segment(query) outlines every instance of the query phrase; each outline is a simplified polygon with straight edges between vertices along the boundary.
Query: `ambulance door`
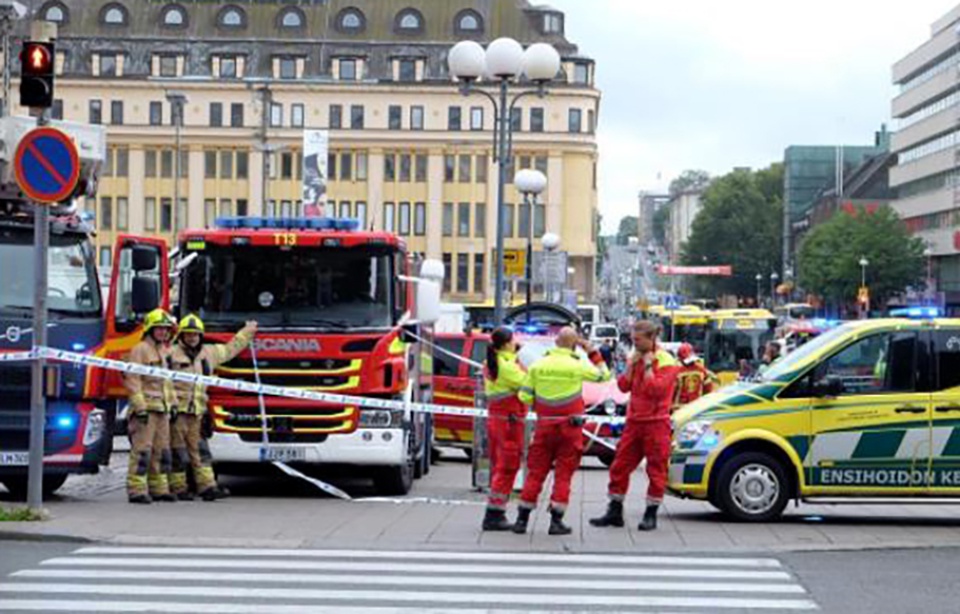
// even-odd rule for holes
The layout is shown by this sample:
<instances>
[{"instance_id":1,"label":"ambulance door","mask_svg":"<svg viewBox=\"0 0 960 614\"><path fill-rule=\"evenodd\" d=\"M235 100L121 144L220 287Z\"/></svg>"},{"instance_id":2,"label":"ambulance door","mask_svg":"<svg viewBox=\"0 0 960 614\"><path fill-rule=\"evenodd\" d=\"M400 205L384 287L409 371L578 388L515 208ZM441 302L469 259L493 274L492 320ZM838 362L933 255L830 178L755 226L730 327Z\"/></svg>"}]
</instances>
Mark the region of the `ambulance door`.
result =
<instances>
[{"instance_id":1,"label":"ambulance door","mask_svg":"<svg viewBox=\"0 0 960 614\"><path fill-rule=\"evenodd\" d=\"M884 331L865 334L823 361L814 371L811 411L811 441L807 461L812 494L873 494L878 495L921 494L927 491L927 468L930 455L931 396L928 388L929 370L926 352L921 349L916 331Z\"/></svg>"},{"instance_id":2,"label":"ambulance door","mask_svg":"<svg viewBox=\"0 0 960 614\"><path fill-rule=\"evenodd\" d=\"M931 345L935 376L932 397L933 409L931 447L932 451L931 466L932 488L938 494L960 495L960 328L939 328L931 332L932 340Z\"/></svg>"}]
</instances>

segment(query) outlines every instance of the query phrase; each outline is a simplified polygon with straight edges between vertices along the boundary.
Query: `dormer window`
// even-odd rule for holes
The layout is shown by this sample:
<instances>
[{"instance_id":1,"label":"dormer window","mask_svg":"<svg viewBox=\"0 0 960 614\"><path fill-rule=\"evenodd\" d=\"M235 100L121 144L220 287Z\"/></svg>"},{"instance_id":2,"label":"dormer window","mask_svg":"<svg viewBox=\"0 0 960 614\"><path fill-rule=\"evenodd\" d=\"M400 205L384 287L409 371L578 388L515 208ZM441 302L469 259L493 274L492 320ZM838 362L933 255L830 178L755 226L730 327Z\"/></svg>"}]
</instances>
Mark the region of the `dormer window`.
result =
<instances>
[{"instance_id":1,"label":"dormer window","mask_svg":"<svg viewBox=\"0 0 960 614\"><path fill-rule=\"evenodd\" d=\"M298 29L304 27L305 20L302 12L298 9L294 7L289 7L281 12L278 19L278 26L285 29Z\"/></svg>"},{"instance_id":2,"label":"dormer window","mask_svg":"<svg viewBox=\"0 0 960 614\"><path fill-rule=\"evenodd\" d=\"M223 28L240 29L246 27L246 15L239 7L233 6L227 6L222 9L218 16L218 25Z\"/></svg>"},{"instance_id":3,"label":"dormer window","mask_svg":"<svg viewBox=\"0 0 960 614\"><path fill-rule=\"evenodd\" d=\"M110 4L105 6L101 13L101 23L110 26L122 26L127 25L128 21L127 12L123 6L118 4Z\"/></svg>"},{"instance_id":4,"label":"dormer window","mask_svg":"<svg viewBox=\"0 0 960 614\"><path fill-rule=\"evenodd\" d=\"M422 14L417 10L410 8L402 11L397 15L395 25L395 30L401 33L410 34L421 33L424 29L424 20Z\"/></svg>"},{"instance_id":5,"label":"dormer window","mask_svg":"<svg viewBox=\"0 0 960 614\"><path fill-rule=\"evenodd\" d=\"M187 16L186 11L182 6L176 5L170 5L163 10L161 19L163 26L173 28L179 28L187 25Z\"/></svg>"},{"instance_id":6,"label":"dormer window","mask_svg":"<svg viewBox=\"0 0 960 614\"><path fill-rule=\"evenodd\" d=\"M483 20L479 13L473 10L468 9L460 12L455 18L455 31L460 34L478 34L483 32Z\"/></svg>"},{"instance_id":7,"label":"dormer window","mask_svg":"<svg viewBox=\"0 0 960 614\"><path fill-rule=\"evenodd\" d=\"M58 2L49 4L41 13L43 15L42 19L48 22L60 24L65 24L68 20L68 13L66 7Z\"/></svg>"},{"instance_id":8,"label":"dormer window","mask_svg":"<svg viewBox=\"0 0 960 614\"><path fill-rule=\"evenodd\" d=\"M362 32L365 28L366 22L364 14L358 9L354 8L348 8L341 11L337 18L337 28L342 32L353 34Z\"/></svg>"},{"instance_id":9,"label":"dormer window","mask_svg":"<svg viewBox=\"0 0 960 614\"><path fill-rule=\"evenodd\" d=\"M562 13L554 12L548 12L543 14L543 34L563 34L564 28L564 18Z\"/></svg>"}]
</instances>

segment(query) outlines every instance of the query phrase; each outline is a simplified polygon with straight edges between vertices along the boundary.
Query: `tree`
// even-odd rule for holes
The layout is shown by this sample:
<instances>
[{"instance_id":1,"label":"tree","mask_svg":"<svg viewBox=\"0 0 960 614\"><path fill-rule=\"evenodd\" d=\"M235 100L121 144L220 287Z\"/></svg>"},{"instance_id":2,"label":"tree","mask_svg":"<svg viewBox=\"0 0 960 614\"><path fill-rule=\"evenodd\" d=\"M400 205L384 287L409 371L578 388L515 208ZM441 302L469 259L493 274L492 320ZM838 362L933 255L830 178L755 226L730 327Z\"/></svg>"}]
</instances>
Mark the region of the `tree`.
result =
<instances>
[{"instance_id":1,"label":"tree","mask_svg":"<svg viewBox=\"0 0 960 614\"><path fill-rule=\"evenodd\" d=\"M711 179L708 173L702 170L686 170L670 182L669 189L669 193L672 198L683 192L693 190L701 190L706 188L709 184Z\"/></svg>"},{"instance_id":2,"label":"tree","mask_svg":"<svg viewBox=\"0 0 960 614\"><path fill-rule=\"evenodd\" d=\"M667 244L667 228L670 217L670 206L666 204L658 208L654 214L653 221L653 226L652 230L654 239L657 244L663 246Z\"/></svg>"},{"instance_id":3,"label":"tree","mask_svg":"<svg viewBox=\"0 0 960 614\"><path fill-rule=\"evenodd\" d=\"M733 269L733 276L728 278L703 278L698 285L705 292L715 294L734 294L740 296L754 296L756 292L756 275L760 274L768 279L771 273L780 270L782 258L781 249L783 165L775 164L768 168L757 172L740 169L714 180L702 195L702 208L692 224L690 237L683 249L683 262L688 265L730 265Z\"/></svg>"},{"instance_id":4,"label":"tree","mask_svg":"<svg viewBox=\"0 0 960 614\"><path fill-rule=\"evenodd\" d=\"M639 237L639 218L636 216L625 216L620 221L617 237L617 245L628 245L630 237Z\"/></svg>"},{"instance_id":5,"label":"tree","mask_svg":"<svg viewBox=\"0 0 960 614\"><path fill-rule=\"evenodd\" d=\"M800 281L806 289L836 303L849 303L855 301L862 274L860 260L865 257L868 262L866 279L871 292L871 301L874 306L884 306L890 297L904 291L907 286L919 285L924 276L924 244L922 240L912 236L892 208L884 206L874 212L858 209L853 213L839 212L828 221L813 228L801 244L798 256Z\"/></svg>"}]
</instances>

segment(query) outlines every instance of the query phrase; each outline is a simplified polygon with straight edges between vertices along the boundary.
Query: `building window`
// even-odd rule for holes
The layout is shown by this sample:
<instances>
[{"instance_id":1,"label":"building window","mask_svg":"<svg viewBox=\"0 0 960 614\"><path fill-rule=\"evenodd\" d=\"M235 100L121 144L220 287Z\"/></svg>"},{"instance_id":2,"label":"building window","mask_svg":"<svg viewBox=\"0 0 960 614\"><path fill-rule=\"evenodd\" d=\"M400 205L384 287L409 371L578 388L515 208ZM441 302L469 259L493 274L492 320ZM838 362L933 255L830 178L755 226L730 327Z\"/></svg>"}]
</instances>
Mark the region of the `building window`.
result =
<instances>
[{"instance_id":1,"label":"building window","mask_svg":"<svg viewBox=\"0 0 960 614\"><path fill-rule=\"evenodd\" d=\"M64 120L63 109L63 99L54 99L51 111L51 115L52 119L59 120Z\"/></svg>"},{"instance_id":2,"label":"building window","mask_svg":"<svg viewBox=\"0 0 960 614\"><path fill-rule=\"evenodd\" d=\"M398 80L402 82L412 82L416 81L416 68L417 62L413 59L400 59L398 62Z\"/></svg>"},{"instance_id":3,"label":"building window","mask_svg":"<svg viewBox=\"0 0 960 614\"><path fill-rule=\"evenodd\" d=\"M486 207L485 203L478 203L475 205L474 226L474 236L477 238L482 238L486 236Z\"/></svg>"},{"instance_id":4,"label":"building window","mask_svg":"<svg viewBox=\"0 0 960 614\"><path fill-rule=\"evenodd\" d=\"M384 231L389 232L395 232L395 203L389 202L384 204Z\"/></svg>"},{"instance_id":5,"label":"building window","mask_svg":"<svg viewBox=\"0 0 960 614\"><path fill-rule=\"evenodd\" d=\"M542 237L545 233L546 206L542 204L535 205L534 218L534 237Z\"/></svg>"},{"instance_id":6,"label":"building window","mask_svg":"<svg viewBox=\"0 0 960 614\"><path fill-rule=\"evenodd\" d=\"M397 15L395 22L395 31L406 34L415 34L424 31L424 20L422 14L418 11L414 9L405 9Z\"/></svg>"},{"instance_id":7,"label":"building window","mask_svg":"<svg viewBox=\"0 0 960 614\"><path fill-rule=\"evenodd\" d=\"M401 154L399 157L399 181L403 183L410 183L412 176L412 158L410 154Z\"/></svg>"},{"instance_id":8,"label":"building window","mask_svg":"<svg viewBox=\"0 0 960 614\"><path fill-rule=\"evenodd\" d=\"M410 202L401 202L399 205L399 223L398 234L409 237L411 229L411 217Z\"/></svg>"},{"instance_id":9,"label":"building window","mask_svg":"<svg viewBox=\"0 0 960 614\"><path fill-rule=\"evenodd\" d=\"M364 118L365 108L361 105L351 105L351 129L358 130L364 128Z\"/></svg>"},{"instance_id":10,"label":"building window","mask_svg":"<svg viewBox=\"0 0 960 614\"><path fill-rule=\"evenodd\" d=\"M534 168L538 171L542 173L546 176L548 173L548 160L547 156L536 156L534 159Z\"/></svg>"},{"instance_id":11,"label":"building window","mask_svg":"<svg viewBox=\"0 0 960 614\"><path fill-rule=\"evenodd\" d=\"M296 69L296 65L297 63L295 58L287 57L279 58L279 79L293 79L297 78Z\"/></svg>"},{"instance_id":12,"label":"building window","mask_svg":"<svg viewBox=\"0 0 960 614\"><path fill-rule=\"evenodd\" d=\"M157 150L145 150L145 177L149 178L153 178L157 177Z\"/></svg>"},{"instance_id":13,"label":"building window","mask_svg":"<svg viewBox=\"0 0 960 614\"><path fill-rule=\"evenodd\" d=\"M488 175L488 157L485 155L477 156L475 176L476 182L480 184L486 184Z\"/></svg>"},{"instance_id":14,"label":"building window","mask_svg":"<svg viewBox=\"0 0 960 614\"><path fill-rule=\"evenodd\" d=\"M341 105L330 105L329 110L329 128L334 129L338 129L342 128L342 116L343 110Z\"/></svg>"},{"instance_id":15,"label":"building window","mask_svg":"<svg viewBox=\"0 0 960 614\"><path fill-rule=\"evenodd\" d=\"M522 131L522 109L517 107L511 109L510 116L510 120L511 130L514 132L518 132Z\"/></svg>"},{"instance_id":16,"label":"building window","mask_svg":"<svg viewBox=\"0 0 960 614\"><path fill-rule=\"evenodd\" d=\"M271 103L270 116L270 123L271 127L282 127L283 123L283 105L279 103Z\"/></svg>"},{"instance_id":17,"label":"building window","mask_svg":"<svg viewBox=\"0 0 960 614\"><path fill-rule=\"evenodd\" d=\"M339 80L353 81L357 80L357 60L352 58L339 59L338 66L339 64Z\"/></svg>"},{"instance_id":18,"label":"building window","mask_svg":"<svg viewBox=\"0 0 960 614\"><path fill-rule=\"evenodd\" d=\"M483 32L483 20L479 13L470 9L459 12L455 18L455 32L459 34L478 34Z\"/></svg>"},{"instance_id":19,"label":"building window","mask_svg":"<svg viewBox=\"0 0 960 614\"><path fill-rule=\"evenodd\" d=\"M129 177L129 150L125 148L116 148L116 160L115 177Z\"/></svg>"},{"instance_id":20,"label":"building window","mask_svg":"<svg viewBox=\"0 0 960 614\"><path fill-rule=\"evenodd\" d=\"M402 127L402 107L398 105L390 105L388 109L388 128L391 130L400 130Z\"/></svg>"},{"instance_id":21,"label":"building window","mask_svg":"<svg viewBox=\"0 0 960 614\"><path fill-rule=\"evenodd\" d=\"M88 123L93 124L102 124L102 100L90 100L89 102Z\"/></svg>"},{"instance_id":22,"label":"building window","mask_svg":"<svg viewBox=\"0 0 960 614\"><path fill-rule=\"evenodd\" d=\"M448 131L461 131L461 117L462 111L460 106L450 106L448 110Z\"/></svg>"},{"instance_id":23,"label":"building window","mask_svg":"<svg viewBox=\"0 0 960 614\"><path fill-rule=\"evenodd\" d=\"M52 23L63 24L68 22L68 10L63 4L56 2L48 5L42 13L44 21L47 21Z\"/></svg>"},{"instance_id":24,"label":"building window","mask_svg":"<svg viewBox=\"0 0 960 614\"><path fill-rule=\"evenodd\" d=\"M368 155L364 152L360 152L356 154L356 181L366 181L368 177Z\"/></svg>"},{"instance_id":25,"label":"building window","mask_svg":"<svg viewBox=\"0 0 960 614\"><path fill-rule=\"evenodd\" d=\"M305 108L303 103L296 103L291 106L291 127L300 128L304 127L305 115Z\"/></svg>"},{"instance_id":26,"label":"building window","mask_svg":"<svg viewBox=\"0 0 960 614\"><path fill-rule=\"evenodd\" d=\"M162 150L160 156L160 176L163 178L173 178L173 152L170 150Z\"/></svg>"},{"instance_id":27,"label":"building window","mask_svg":"<svg viewBox=\"0 0 960 614\"><path fill-rule=\"evenodd\" d=\"M418 183L427 183L428 167L428 163L429 157L425 154L417 154L415 157L415 181Z\"/></svg>"},{"instance_id":28,"label":"building window","mask_svg":"<svg viewBox=\"0 0 960 614\"><path fill-rule=\"evenodd\" d=\"M157 126L162 125L163 106L161 101L151 101L149 104L149 124L152 126Z\"/></svg>"},{"instance_id":29,"label":"building window","mask_svg":"<svg viewBox=\"0 0 960 614\"><path fill-rule=\"evenodd\" d=\"M535 107L530 110L530 132L540 133L544 132L544 109L541 107Z\"/></svg>"},{"instance_id":30,"label":"building window","mask_svg":"<svg viewBox=\"0 0 960 614\"><path fill-rule=\"evenodd\" d=\"M216 211L216 203L215 199L206 199L204 202L204 226L207 228L211 227L215 222L217 216Z\"/></svg>"},{"instance_id":31,"label":"building window","mask_svg":"<svg viewBox=\"0 0 960 614\"><path fill-rule=\"evenodd\" d=\"M237 78L238 74L237 67L237 61L236 57L230 56L224 56L219 59L219 78L230 79Z\"/></svg>"},{"instance_id":32,"label":"building window","mask_svg":"<svg viewBox=\"0 0 960 614\"><path fill-rule=\"evenodd\" d=\"M353 174L353 154L350 152L341 153L340 160L340 172L339 176L341 181L351 181Z\"/></svg>"},{"instance_id":33,"label":"building window","mask_svg":"<svg viewBox=\"0 0 960 614\"><path fill-rule=\"evenodd\" d=\"M114 149L110 148L107 148L105 158L102 169L102 176L107 177L113 176L114 172Z\"/></svg>"},{"instance_id":34,"label":"building window","mask_svg":"<svg viewBox=\"0 0 960 614\"><path fill-rule=\"evenodd\" d=\"M176 210L176 217L175 222L177 231L181 230L187 227L188 209L188 202L186 198L181 198L178 202Z\"/></svg>"},{"instance_id":35,"label":"building window","mask_svg":"<svg viewBox=\"0 0 960 614\"><path fill-rule=\"evenodd\" d=\"M457 278L456 285L458 293L467 293L469 290L469 255L461 253L462 254L457 254Z\"/></svg>"},{"instance_id":36,"label":"building window","mask_svg":"<svg viewBox=\"0 0 960 614\"><path fill-rule=\"evenodd\" d=\"M243 10L236 6L227 6L222 9L218 15L217 22L220 27L227 28L242 28L246 26L246 15Z\"/></svg>"},{"instance_id":37,"label":"building window","mask_svg":"<svg viewBox=\"0 0 960 614\"><path fill-rule=\"evenodd\" d=\"M589 83L589 66L584 63L578 63L574 65L574 72L573 81L575 84L586 85Z\"/></svg>"},{"instance_id":38,"label":"building window","mask_svg":"<svg viewBox=\"0 0 960 614\"><path fill-rule=\"evenodd\" d=\"M420 106L411 106L410 121L410 130L424 130L424 107Z\"/></svg>"},{"instance_id":39,"label":"building window","mask_svg":"<svg viewBox=\"0 0 960 614\"><path fill-rule=\"evenodd\" d=\"M367 218L367 203L363 201L356 201L356 217L360 222L362 228L366 228Z\"/></svg>"},{"instance_id":40,"label":"building window","mask_svg":"<svg viewBox=\"0 0 960 614\"><path fill-rule=\"evenodd\" d=\"M339 209L337 212L337 217L344 219L350 217L351 205L350 201L341 201L339 205Z\"/></svg>"},{"instance_id":41,"label":"building window","mask_svg":"<svg viewBox=\"0 0 960 614\"><path fill-rule=\"evenodd\" d=\"M117 56L113 54L99 54L99 77L117 77Z\"/></svg>"},{"instance_id":42,"label":"building window","mask_svg":"<svg viewBox=\"0 0 960 614\"><path fill-rule=\"evenodd\" d=\"M156 199L152 197L147 197L144 201L144 230L148 232L152 232L156 231L156 218L157 214L156 207Z\"/></svg>"},{"instance_id":43,"label":"building window","mask_svg":"<svg viewBox=\"0 0 960 614\"><path fill-rule=\"evenodd\" d=\"M582 132L582 110L578 109L569 109L568 130L571 133L578 133Z\"/></svg>"},{"instance_id":44,"label":"building window","mask_svg":"<svg viewBox=\"0 0 960 614\"><path fill-rule=\"evenodd\" d=\"M237 179L248 179L249 171L249 155L247 151L238 151L236 154L236 159Z\"/></svg>"},{"instance_id":45,"label":"building window","mask_svg":"<svg viewBox=\"0 0 960 614\"><path fill-rule=\"evenodd\" d=\"M242 103L231 103L231 127L243 127L244 121L244 107Z\"/></svg>"},{"instance_id":46,"label":"building window","mask_svg":"<svg viewBox=\"0 0 960 614\"><path fill-rule=\"evenodd\" d=\"M395 154L386 154L384 157L384 180L388 182L392 182L396 180L396 158Z\"/></svg>"},{"instance_id":47,"label":"building window","mask_svg":"<svg viewBox=\"0 0 960 614\"><path fill-rule=\"evenodd\" d=\"M128 22L128 16L126 8L117 3L112 3L105 6L101 11L101 24L109 26L125 26Z\"/></svg>"},{"instance_id":48,"label":"building window","mask_svg":"<svg viewBox=\"0 0 960 614\"><path fill-rule=\"evenodd\" d=\"M458 204L457 223L457 235L460 237L469 237L471 228L470 223L470 211L471 207L469 203L462 202Z\"/></svg>"},{"instance_id":49,"label":"building window","mask_svg":"<svg viewBox=\"0 0 960 614\"><path fill-rule=\"evenodd\" d=\"M111 101L111 125L124 125L124 105L123 101Z\"/></svg>"},{"instance_id":50,"label":"building window","mask_svg":"<svg viewBox=\"0 0 960 614\"><path fill-rule=\"evenodd\" d=\"M294 171L293 168L293 154L289 152L283 152L280 157L281 165L280 173L281 175L281 179L288 180L293 178Z\"/></svg>"},{"instance_id":51,"label":"building window","mask_svg":"<svg viewBox=\"0 0 960 614\"><path fill-rule=\"evenodd\" d=\"M451 280L453 275L452 264L452 256L448 253L444 253L442 256L442 261L444 268L443 291L449 293L451 289Z\"/></svg>"},{"instance_id":52,"label":"building window","mask_svg":"<svg viewBox=\"0 0 960 614\"><path fill-rule=\"evenodd\" d=\"M113 226L113 214L112 197L105 196L100 198L100 216L98 226L99 230L111 230Z\"/></svg>"},{"instance_id":53,"label":"building window","mask_svg":"<svg viewBox=\"0 0 960 614\"><path fill-rule=\"evenodd\" d=\"M455 181L456 161L456 156L452 155L444 155L444 181L447 183L451 183Z\"/></svg>"},{"instance_id":54,"label":"building window","mask_svg":"<svg viewBox=\"0 0 960 614\"><path fill-rule=\"evenodd\" d=\"M117 230L122 231L128 230L129 224L129 220L128 199L125 197L117 197L116 202L116 226Z\"/></svg>"},{"instance_id":55,"label":"building window","mask_svg":"<svg viewBox=\"0 0 960 614\"><path fill-rule=\"evenodd\" d=\"M485 271L484 262L484 254L474 254L474 293L481 294L484 292Z\"/></svg>"},{"instance_id":56,"label":"building window","mask_svg":"<svg viewBox=\"0 0 960 614\"><path fill-rule=\"evenodd\" d=\"M337 175L336 171L337 167L337 156L334 152L329 152L327 156L327 177L331 180L335 180Z\"/></svg>"},{"instance_id":57,"label":"building window","mask_svg":"<svg viewBox=\"0 0 960 614\"><path fill-rule=\"evenodd\" d=\"M219 177L222 179L233 179L233 150L224 150L220 152L220 168Z\"/></svg>"},{"instance_id":58,"label":"building window","mask_svg":"<svg viewBox=\"0 0 960 614\"><path fill-rule=\"evenodd\" d=\"M209 125L212 127L223 127L223 105L219 102L211 102L209 109Z\"/></svg>"},{"instance_id":59,"label":"building window","mask_svg":"<svg viewBox=\"0 0 960 614\"><path fill-rule=\"evenodd\" d=\"M288 7L279 14L278 19L278 23L279 27L289 29L298 29L304 27L305 19L303 13L299 9L292 7Z\"/></svg>"},{"instance_id":60,"label":"building window","mask_svg":"<svg viewBox=\"0 0 960 614\"><path fill-rule=\"evenodd\" d=\"M361 32L365 29L366 22L364 14L356 8L349 8L341 11L338 15L336 23L340 31L353 34Z\"/></svg>"},{"instance_id":61,"label":"building window","mask_svg":"<svg viewBox=\"0 0 960 614\"><path fill-rule=\"evenodd\" d=\"M212 179L216 178L217 172L216 173L217 161L217 152L214 150L209 150L204 152L204 177L207 179Z\"/></svg>"},{"instance_id":62,"label":"building window","mask_svg":"<svg viewBox=\"0 0 960 614\"><path fill-rule=\"evenodd\" d=\"M422 202L415 203L414 216L414 234L417 236L426 236L426 204Z\"/></svg>"},{"instance_id":63,"label":"building window","mask_svg":"<svg viewBox=\"0 0 960 614\"><path fill-rule=\"evenodd\" d=\"M473 131L479 131L484 129L484 111L482 107L472 107L470 111L471 115L470 126Z\"/></svg>"},{"instance_id":64,"label":"building window","mask_svg":"<svg viewBox=\"0 0 960 614\"><path fill-rule=\"evenodd\" d=\"M453 203L444 203L442 211L442 237L452 237L454 228L454 207Z\"/></svg>"},{"instance_id":65,"label":"building window","mask_svg":"<svg viewBox=\"0 0 960 614\"><path fill-rule=\"evenodd\" d=\"M165 55L159 57L159 77L173 78L178 76L177 67L177 56L171 55Z\"/></svg>"},{"instance_id":66,"label":"building window","mask_svg":"<svg viewBox=\"0 0 960 614\"><path fill-rule=\"evenodd\" d=\"M179 5L169 5L162 10L161 22L165 27L174 28L181 28L187 26L187 14L184 8Z\"/></svg>"},{"instance_id":67,"label":"building window","mask_svg":"<svg viewBox=\"0 0 960 614\"><path fill-rule=\"evenodd\" d=\"M562 34L564 30L563 16L561 13L551 12L543 14L543 34Z\"/></svg>"},{"instance_id":68,"label":"building window","mask_svg":"<svg viewBox=\"0 0 960 614\"><path fill-rule=\"evenodd\" d=\"M508 203L504 205L504 237L514 237L515 235L514 229L515 209L513 204Z\"/></svg>"},{"instance_id":69,"label":"building window","mask_svg":"<svg viewBox=\"0 0 960 614\"><path fill-rule=\"evenodd\" d=\"M459 163L458 167L459 183L471 183L471 178L472 156L463 154L459 155Z\"/></svg>"}]
</instances>

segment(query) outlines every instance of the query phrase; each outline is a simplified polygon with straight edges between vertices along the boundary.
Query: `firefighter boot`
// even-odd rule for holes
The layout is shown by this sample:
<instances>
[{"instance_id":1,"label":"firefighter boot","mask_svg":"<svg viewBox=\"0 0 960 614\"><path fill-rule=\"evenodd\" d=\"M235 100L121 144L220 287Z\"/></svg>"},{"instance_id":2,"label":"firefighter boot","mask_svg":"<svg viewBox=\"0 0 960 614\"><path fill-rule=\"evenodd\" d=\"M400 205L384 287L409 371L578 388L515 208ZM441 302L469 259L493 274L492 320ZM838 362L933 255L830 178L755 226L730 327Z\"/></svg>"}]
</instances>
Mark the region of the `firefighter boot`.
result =
<instances>
[{"instance_id":1,"label":"firefighter boot","mask_svg":"<svg viewBox=\"0 0 960 614\"><path fill-rule=\"evenodd\" d=\"M638 530L643 531L651 531L657 529L657 521L658 505L648 505L642 520L638 526Z\"/></svg>"},{"instance_id":2,"label":"firefighter boot","mask_svg":"<svg viewBox=\"0 0 960 614\"><path fill-rule=\"evenodd\" d=\"M129 503L136 504L151 504L152 500L150 496L146 494L139 494L137 495L130 495L128 499Z\"/></svg>"},{"instance_id":3,"label":"firefighter boot","mask_svg":"<svg viewBox=\"0 0 960 614\"><path fill-rule=\"evenodd\" d=\"M517 519L511 530L516 534L525 534L527 529L528 524L532 509L524 507L520 507L518 510L518 514Z\"/></svg>"},{"instance_id":4,"label":"firefighter boot","mask_svg":"<svg viewBox=\"0 0 960 614\"><path fill-rule=\"evenodd\" d=\"M505 511L488 507L482 522L482 531L511 531L514 525L507 521Z\"/></svg>"},{"instance_id":5,"label":"firefighter boot","mask_svg":"<svg viewBox=\"0 0 960 614\"><path fill-rule=\"evenodd\" d=\"M166 493L164 494L157 495L153 497L153 501L166 502L171 502L169 503L177 502L177 498L174 494L170 493Z\"/></svg>"},{"instance_id":6,"label":"firefighter boot","mask_svg":"<svg viewBox=\"0 0 960 614\"><path fill-rule=\"evenodd\" d=\"M187 491L185 492L181 492L176 494L178 500L183 501L195 501L195 495L191 492Z\"/></svg>"},{"instance_id":7,"label":"firefighter boot","mask_svg":"<svg viewBox=\"0 0 960 614\"><path fill-rule=\"evenodd\" d=\"M551 517L550 525L548 531L548 535L567 535L572 533L572 529L563 523L562 521L564 514L564 510L551 509L550 513Z\"/></svg>"},{"instance_id":8,"label":"firefighter boot","mask_svg":"<svg viewBox=\"0 0 960 614\"><path fill-rule=\"evenodd\" d=\"M217 500L226 498L229 496L229 492L224 491L217 487L211 487L200 493L201 499L206 502L212 502Z\"/></svg>"},{"instance_id":9,"label":"firefighter boot","mask_svg":"<svg viewBox=\"0 0 960 614\"><path fill-rule=\"evenodd\" d=\"M623 510L623 502L611 500L608 504L608 508L603 516L596 518L590 519L589 524L595 527L624 527Z\"/></svg>"}]
</instances>

